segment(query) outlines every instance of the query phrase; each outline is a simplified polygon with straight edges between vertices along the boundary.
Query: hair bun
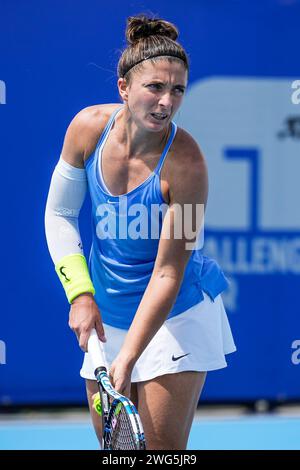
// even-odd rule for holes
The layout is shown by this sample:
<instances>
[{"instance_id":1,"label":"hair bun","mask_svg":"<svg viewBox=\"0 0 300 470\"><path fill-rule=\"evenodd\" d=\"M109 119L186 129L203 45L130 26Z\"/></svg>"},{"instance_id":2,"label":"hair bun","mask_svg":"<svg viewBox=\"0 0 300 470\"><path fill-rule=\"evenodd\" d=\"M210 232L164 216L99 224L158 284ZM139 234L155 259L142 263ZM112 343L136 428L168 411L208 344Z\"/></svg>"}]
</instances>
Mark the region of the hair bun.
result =
<instances>
[{"instance_id":1,"label":"hair bun","mask_svg":"<svg viewBox=\"0 0 300 470\"><path fill-rule=\"evenodd\" d=\"M130 17L127 19L126 38L128 43L132 44L143 38L145 38L154 35L159 35L163 36L168 37L173 40L176 40L178 36L178 29L171 23L162 19L150 18L145 15L138 15L140 16Z\"/></svg>"}]
</instances>

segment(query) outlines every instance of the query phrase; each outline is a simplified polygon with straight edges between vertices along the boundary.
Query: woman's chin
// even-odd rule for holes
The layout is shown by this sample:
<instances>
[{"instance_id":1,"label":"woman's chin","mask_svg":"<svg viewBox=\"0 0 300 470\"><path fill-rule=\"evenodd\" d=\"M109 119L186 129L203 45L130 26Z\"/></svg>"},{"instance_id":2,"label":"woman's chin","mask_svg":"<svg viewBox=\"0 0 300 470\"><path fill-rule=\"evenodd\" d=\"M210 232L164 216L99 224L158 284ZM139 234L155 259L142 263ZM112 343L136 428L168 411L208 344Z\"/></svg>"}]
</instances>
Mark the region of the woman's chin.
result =
<instances>
[{"instance_id":1,"label":"woman's chin","mask_svg":"<svg viewBox=\"0 0 300 470\"><path fill-rule=\"evenodd\" d=\"M168 122L168 120L166 119L161 121L156 119L150 115L150 118L146 121L150 124L150 128L147 126L149 129L150 130L155 131L153 132L161 130L167 126Z\"/></svg>"}]
</instances>

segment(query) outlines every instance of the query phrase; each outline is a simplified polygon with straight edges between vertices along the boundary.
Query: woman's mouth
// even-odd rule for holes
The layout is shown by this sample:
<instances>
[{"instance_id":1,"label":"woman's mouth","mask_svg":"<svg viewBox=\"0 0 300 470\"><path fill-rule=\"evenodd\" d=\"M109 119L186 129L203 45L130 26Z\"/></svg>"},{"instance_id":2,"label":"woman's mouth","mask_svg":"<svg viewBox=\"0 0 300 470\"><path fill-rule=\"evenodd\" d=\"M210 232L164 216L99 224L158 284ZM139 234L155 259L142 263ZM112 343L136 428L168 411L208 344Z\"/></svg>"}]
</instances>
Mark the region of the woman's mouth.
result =
<instances>
[{"instance_id":1,"label":"woman's mouth","mask_svg":"<svg viewBox=\"0 0 300 470\"><path fill-rule=\"evenodd\" d=\"M165 120L168 116L167 114L161 113L151 113L151 116L155 119L159 121L161 121Z\"/></svg>"}]
</instances>

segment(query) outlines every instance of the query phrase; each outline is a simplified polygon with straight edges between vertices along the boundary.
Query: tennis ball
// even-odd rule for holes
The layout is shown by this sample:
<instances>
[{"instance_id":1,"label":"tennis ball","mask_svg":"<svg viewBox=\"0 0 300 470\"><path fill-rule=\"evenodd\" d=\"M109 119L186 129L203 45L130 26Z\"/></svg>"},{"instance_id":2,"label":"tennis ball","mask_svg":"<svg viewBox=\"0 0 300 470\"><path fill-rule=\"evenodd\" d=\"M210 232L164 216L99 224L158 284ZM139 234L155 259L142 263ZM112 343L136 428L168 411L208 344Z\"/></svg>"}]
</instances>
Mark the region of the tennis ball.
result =
<instances>
[{"instance_id":1,"label":"tennis ball","mask_svg":"<svg viewBox=\"0 0 300 470\"><path fill-rule=\"evenodd\" d=\"M102 416L102 406L99 392L93 396L93 407L97 413L101 416Z\"/></svg>"}]
</instances>

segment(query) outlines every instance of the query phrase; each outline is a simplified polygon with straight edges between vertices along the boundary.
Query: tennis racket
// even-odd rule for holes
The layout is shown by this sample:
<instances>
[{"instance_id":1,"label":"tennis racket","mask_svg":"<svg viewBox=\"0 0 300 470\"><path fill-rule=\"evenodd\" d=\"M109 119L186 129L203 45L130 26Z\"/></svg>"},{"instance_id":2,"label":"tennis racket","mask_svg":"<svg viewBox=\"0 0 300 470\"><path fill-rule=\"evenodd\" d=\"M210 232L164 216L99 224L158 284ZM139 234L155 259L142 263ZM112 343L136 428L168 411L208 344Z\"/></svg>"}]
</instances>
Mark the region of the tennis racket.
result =
<instances>
[{"instance_id":1,"label":"tennis racket","mask_svg":"<svg viewBox=\"0 0 300 470\"><path fill-rule=\"evenodd\" d=\"M105 365L105 361L102 346L99 340L95 329L92 329L88 344L88 349L93 365L95 375L99 389L102 411L102 427L103 431L102 446L103 450L145 450L146 448L144 433L141 421L137 411L133 403L127 398L116 391L111 384Z\"/></svg>"}]
</instances>

